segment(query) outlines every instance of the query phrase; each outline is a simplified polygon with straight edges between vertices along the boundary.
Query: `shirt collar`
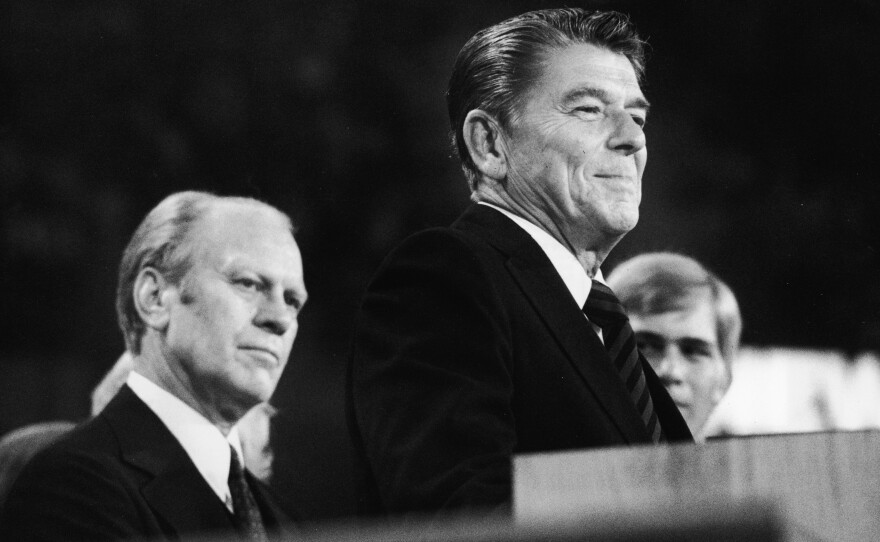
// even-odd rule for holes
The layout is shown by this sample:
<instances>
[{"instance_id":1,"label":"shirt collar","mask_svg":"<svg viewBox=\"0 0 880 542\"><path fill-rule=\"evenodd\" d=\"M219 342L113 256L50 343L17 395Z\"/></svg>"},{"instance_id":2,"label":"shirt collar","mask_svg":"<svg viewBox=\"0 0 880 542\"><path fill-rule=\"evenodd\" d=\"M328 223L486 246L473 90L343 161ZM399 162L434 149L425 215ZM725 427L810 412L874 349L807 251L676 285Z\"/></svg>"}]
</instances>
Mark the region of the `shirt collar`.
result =
<instances>
[{"instance_id":1,"label":"shirt collar","mask_svg":"<svg viewBox=\"0 0 880 542\"><path fill-rule=\"evenodd\" d=\"M202 415L178 398L137 372L131 370L126 383L132 390L160 419L178 441L203 477L220 499L230 507L231 497L228 486L228 477L230 462L230 445L238 452L239 459L243 457L237 426L233 426L226 437Z\"/></svg>"},{"instance_id":2,"label":"shirt collar","mask_svg":"<svg viewBox=\"0 0 880 542\"><path fill-rule=\"evenodd\" d=\"M532 237L546 255L562 279L579 308L584 306L592 287L592 281L575 256L566 247L544 230L526 219L514 214L491 203L480 201L479 204L488 206L502 213L513 221ZM594 279L604 283L604 279L600 269Z\"/></svg>"}]
</instances>

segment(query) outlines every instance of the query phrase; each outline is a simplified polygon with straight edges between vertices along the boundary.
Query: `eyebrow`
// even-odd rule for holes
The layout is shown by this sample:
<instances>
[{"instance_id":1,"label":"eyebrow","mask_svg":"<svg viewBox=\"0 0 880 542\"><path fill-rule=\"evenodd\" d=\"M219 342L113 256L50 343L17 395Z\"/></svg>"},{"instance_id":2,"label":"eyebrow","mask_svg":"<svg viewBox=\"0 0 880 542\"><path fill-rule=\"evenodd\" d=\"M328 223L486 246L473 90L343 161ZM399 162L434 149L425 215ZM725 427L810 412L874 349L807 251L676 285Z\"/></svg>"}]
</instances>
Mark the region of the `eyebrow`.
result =
<instances>
[{"instance_id":1,"label":"eyebrow","mask_svg":"<svg viewBox=\"0 0 880 542\"><path fill-rule=\"evenodd\" d=\"M598 99L606 103L612 101L609 93L603 89L595 87L580 87L565 94L562 101L565 105L585 97L590 97ZM647 99L642 96L638 96L625 103L625 108L634 108L643 109L648 112L651 106Z\"/></svg>"},{"instance_id":2,"label":"eyebrow","mask_svg":"<svg viewBox=\"0 0 880 542\"><path fill-rule=\"evenodd\" d=\"M681 344L693 347L697 346L698 347L712 348L715 344L715 342L707 341L703 339L699 338L691 337L683 337L677 341Z\"/></svg>"},{"instance_id":3,"label":"eyebrow","mask_svg":"<svg viewBox=\"0 0 880 542\"><path fill-rule=\"evenodd\" d=\"M658 334L652 332L644 331L636 331L635 334L638 339L648 340L658 342L666 342L666 338Z\"/></svg>"},{"instance_id":4,"label":"eyebrow","mask_svg":"<svg viewBox=\"0 0 880 542\"><path fill-rule=\"evenodd\" d=\"M256 277L262 288L270 288L277 284L282 283L258 270L246 262L234 261L225 272L230 279L236 275L242 273L247 273L252 274ZM291 293L298 302L301 308L309 298L307 290L294 287L283 287L284 295Z\"/></svg>"},{"instance_id":5,"label":"eyebrow","mask_svg":"<svg viewBox=\"0 0 880 542\"><path fill-rule=\"evenodd\" d=\"M710 348L716 345L711 341L707 341L701 338L687 336L671 340L660 334L648 331L638 331L634 333L638 339L647 341L668 343L671 342L676 342L682 344L694 346L702 346Z\"/></svg>"}]
</instances>

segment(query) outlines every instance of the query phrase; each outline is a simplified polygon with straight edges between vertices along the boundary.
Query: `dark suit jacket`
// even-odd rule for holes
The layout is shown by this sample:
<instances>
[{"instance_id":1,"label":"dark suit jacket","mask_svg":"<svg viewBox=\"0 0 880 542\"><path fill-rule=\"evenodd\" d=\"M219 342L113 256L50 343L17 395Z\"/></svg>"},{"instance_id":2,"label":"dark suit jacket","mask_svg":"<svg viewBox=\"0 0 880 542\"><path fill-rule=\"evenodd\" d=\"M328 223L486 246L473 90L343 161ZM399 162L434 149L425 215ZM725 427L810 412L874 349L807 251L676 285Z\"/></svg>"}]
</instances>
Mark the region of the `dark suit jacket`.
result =
<instances>
[{"instance_id":1,"label":"dark suit jacket","mask_svg":"<svg viewBox=\"0 0 880 542\"><path fill-rule=\"evenodd\" d=\"M543 250L525 231L497 210L474 204L449 228L428 230L409 238L386 258L368 287L357 319L348 378L348 415L358 453L359 506L363 513L394 513L472 507L504 507L511 499L511 458L512 454L650 443L649 436L603 346ZM650 366L642 361L658 416L669 441L692 440L686 424Z\"/></svg>"},{"instance_id":2,"label":"dark suit jacket","mask_svg":"<svg viewBox=\"0 0 880 542\"><path fill-rule=\"evenodd\" d=\"M92 541L143 538L156 539L175 538L194 533L235 533L231 515L201 475L180 444L160 420L128 387L124 387L98 416L74 430L66 437L38 455L29 463L14 485L0 517L0 539L53 541L84 540ZM260 483L248 473L248 479L270 532L277 532L286 518Z\"/></svg>"}]
</instances>

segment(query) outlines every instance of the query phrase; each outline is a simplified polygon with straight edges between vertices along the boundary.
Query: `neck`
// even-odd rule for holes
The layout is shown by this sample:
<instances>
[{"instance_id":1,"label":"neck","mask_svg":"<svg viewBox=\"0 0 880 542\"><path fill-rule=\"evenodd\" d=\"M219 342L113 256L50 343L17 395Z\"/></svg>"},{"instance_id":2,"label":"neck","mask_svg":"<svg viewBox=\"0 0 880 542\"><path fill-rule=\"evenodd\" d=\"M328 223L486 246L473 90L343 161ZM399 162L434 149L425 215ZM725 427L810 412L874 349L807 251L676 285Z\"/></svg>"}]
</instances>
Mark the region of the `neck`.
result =
<instances>
[{"instance_id":1,"label":"neck","mask_svg":"<svg viewBox=\"0 0 880 542\"><path fill-rule=\"evenodd\" d=\"M489 183L481 182L471 196L473 201L490 203L530 222L545 231L570 251L576 258L591 279L595 276L604 260L622 236L609 241L606 236L598 235L588 228L578 228L572 225L557 223L547 213L536 207L521 203L514 199L504 190L493 189Z\"/></svg>"},{"instance_id":2,"label":"neck","mask_svg":"<svg viewBox=\"0 0 880 542\"><path fill-rule=\"evenodd\" d=\"M219 430L225 437L245 412L234 412L229 409L220 408L221 402L211 395L207 389L200 390L180 365L169 361L168 357L162 355L162 351L144 337L140 354L133 357L133 369L158 386L182 401L204 417Z\"/></svg>"}]
</instances>

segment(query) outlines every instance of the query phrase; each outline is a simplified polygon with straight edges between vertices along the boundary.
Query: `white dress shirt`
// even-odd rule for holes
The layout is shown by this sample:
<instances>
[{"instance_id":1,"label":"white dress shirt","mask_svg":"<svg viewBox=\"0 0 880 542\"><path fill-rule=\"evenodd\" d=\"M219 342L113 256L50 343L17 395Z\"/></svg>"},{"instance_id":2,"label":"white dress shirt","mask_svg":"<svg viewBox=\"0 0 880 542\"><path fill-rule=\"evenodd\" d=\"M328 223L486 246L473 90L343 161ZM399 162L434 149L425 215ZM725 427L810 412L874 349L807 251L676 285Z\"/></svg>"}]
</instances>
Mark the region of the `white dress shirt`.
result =
<instances>
[{"instance_id":1,"label":"white dress shirt","mask_svg":"<svg viewBox=\"0 0 880 542\"><path fill-rule=\"evenodd\" d=\"M543 229L527 220L493 204L481 201L479 204L488 206L502 213L512 220L533 238L547 256L567 287L578 307L583 307L592 288L592 280L596 280L604 284L604 279L601 269L597 271L596 276L591 279L573 253ZM600 328L591 322L591 325L601 339L602 335Z\"/></svg>"},{"instance_id":2,"label":"white dress shirt","mask_svg":"<svg viewBox=\"0 0 880 542\"><path fill-rule=\"evenodd\" d=\"M225 438L220 430L199 413L181 400L133 370L128 376L127 383L132 390L160 419L178 441L208 484L230 511L232 511L232 500L227 480L230 466L230 445L236 450L239 458L243 458L237 427L233 427Z\"/></svg>"}]
</instances>

